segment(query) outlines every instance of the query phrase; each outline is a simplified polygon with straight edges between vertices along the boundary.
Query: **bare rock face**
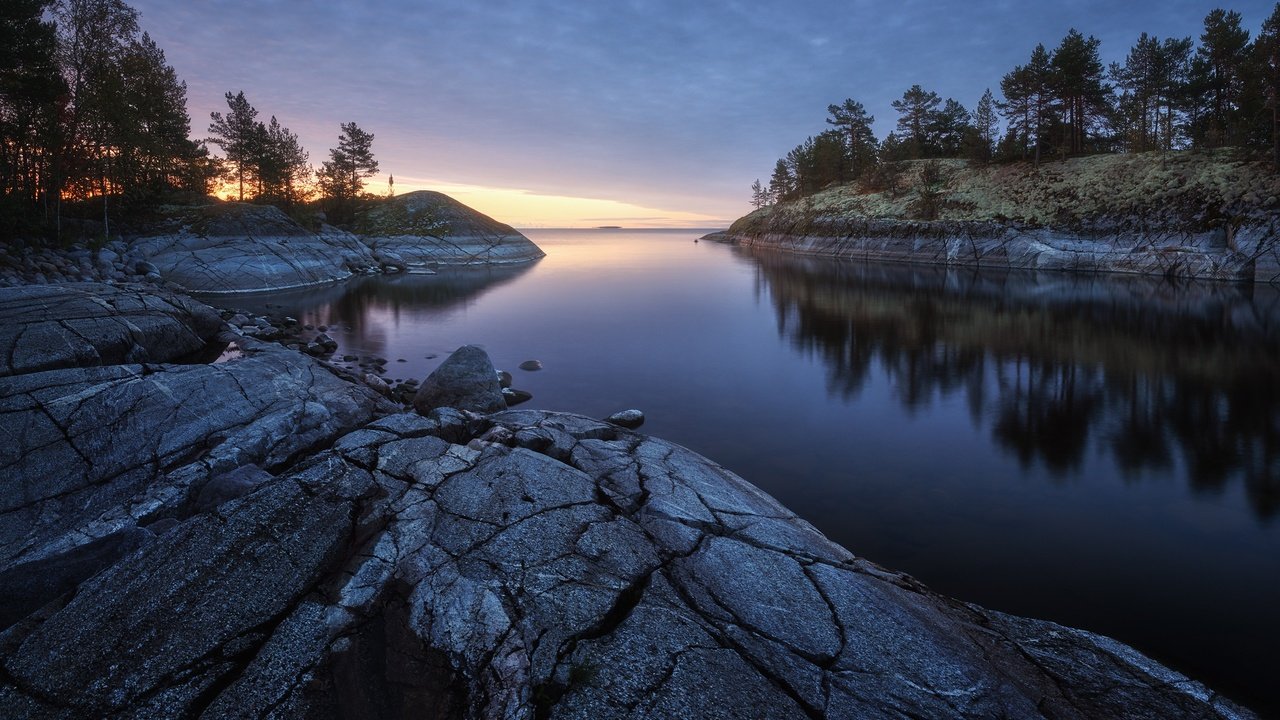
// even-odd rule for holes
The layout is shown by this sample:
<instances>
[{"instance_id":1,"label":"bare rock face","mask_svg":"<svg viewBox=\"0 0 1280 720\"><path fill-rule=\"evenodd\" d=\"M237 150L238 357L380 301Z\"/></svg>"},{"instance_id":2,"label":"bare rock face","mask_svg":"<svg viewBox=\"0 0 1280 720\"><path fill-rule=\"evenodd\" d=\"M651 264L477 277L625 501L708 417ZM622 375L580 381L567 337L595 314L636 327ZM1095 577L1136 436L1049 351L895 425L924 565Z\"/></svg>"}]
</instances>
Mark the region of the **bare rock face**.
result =
<instances>
[{"instance_id":1,"label":"bare rock face","mask_svg":"<svg viewBox=\"0 0 1280 720\"><path fill-rule=\"evenodd\" d=\"M7 437L0 447L0 600L8 612L40 606L144 543L158 523L205 512L253 488L263 479L250 468L280 469L317 445L324 445L392 408L373 392L349 383L300 354L242 338L242 358L222 364L146 364L202 347L221 321L212 309L177 296L86 284L3 289L0 304L15 322L7 325L10 359L0 378L0 423Z\"/></svg>"},{"instance_id":2,"label":"bare rock face","mask_svg":"<svg viewBox=\"0 0 1280 720\"><path fill-rule=\"evenodd\" d=\"M1047 623L1011 617L940 597L910 578L878 567L833 544L759 490L689 450L580 416L515 410L483 418L446 409L377 420L213 513L189 519L0 635L0 715L27 717L334 717L400 717L423 711L442 718L791 717L1249 717L1248 713L1113 640Z\"/></svg>"},{"instance_id":3,"label":"bare rock face","mask_svg":"<svg viewBox=\"0 0 1280 720\"><path fill-rule=\"evenodd\" d=\"M243 203L214 203L177 210L172 217L150 229L130 243L130 254L151 264L163 279L195 293L220 294L267 291L330 283L351 277L353 272L377 265L368 249L354 235L326 226L316 233L303 227L277 208Z\"/></svg>"},{"instance_id":4,"label":"bare rock face","mask_svg":"<svg viewBox=\"0 0 1280 720\"><path fill-rule=\"evenodd\" d=\"M179 295L133 286L124 287L94 283L0 287L0 376L62 368L131 363L170 361L203 349L223 325L215 310Z\"/></svg>"},{"instance_id":5,"label":"bare rock face","mask_svg":"<svg viewBox=\"0 0 1280 720\"><path fill-rule=\"evenodd\" d=\"M413 403L416 410L424 415L437 408L448 407L484 414L506 410L507 402L496 371L486 352L477 346L469 345L460 348L452 354L424 381L415 394Z\"/></svg>"},{"instance_id":6,"label":"bare rock face","mask_svg":"<svg viewBox=\"0 0 1280 720\"><path fill-rule=\"evenodd\" d=\"M544 256L543 252L527 238L511 227L482 214L441 193L426 191L419 191L396 196L367 211L358 219L356 229L378 258L386 264L413 272L441 266L457 267L527 263Z\"/></svg>"}]
</instances>

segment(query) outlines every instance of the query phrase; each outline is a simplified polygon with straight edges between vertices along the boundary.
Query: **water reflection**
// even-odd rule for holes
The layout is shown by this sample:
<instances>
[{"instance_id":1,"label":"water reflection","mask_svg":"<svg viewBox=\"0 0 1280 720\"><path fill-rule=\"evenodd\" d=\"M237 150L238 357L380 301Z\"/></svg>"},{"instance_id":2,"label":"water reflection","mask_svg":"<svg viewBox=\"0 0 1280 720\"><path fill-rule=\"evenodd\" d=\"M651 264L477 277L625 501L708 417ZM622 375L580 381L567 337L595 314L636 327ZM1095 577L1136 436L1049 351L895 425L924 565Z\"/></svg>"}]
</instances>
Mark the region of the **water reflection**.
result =
<instances>
[{"instance_id":1,"label":"water reflection","mask_svg":"<svg viewBox=\"0 0 1280 720\"><path fill-rule=\"evenodd\" d=\"M921 410L938 399L962 392L975 427L987 427L996 444L1025 464L1041 463L1054 477L1065 478L1078 471L1091 447L1109 456L1127 480L1181 466L1193 490L1212 492L1242 480L1257 517L1272 519L1280 508L1280 297L1276 288L1212 284L1173 285L1162 279L959 271L940 268L856 264L745 251L758 264L757 284L771 296L780 334L797 348L821 358L828 370L830 392L850 399L860 395L878 366L895 383L897 398L909 410Z\"/></svg>"},{"instance_id":2,"label":"water reflection","mask_svg":"<svg viewBox=\"0 0 1280 720\"><path fill-rule=\"evenodd\" d=\"M316 326L324 325L340 344L340 354L347 352L381 355L389 354L403 324L415 329L429 327L430 321L469 306L487 292L513 281L531 269L536 263L520 265L449 269L433 274L382 275L358 278L342 284L257 295L240 296L228 301L228 305L247 312L275 315L286 314L296 317L301 323Z\"/></svg>"}]
</instances>

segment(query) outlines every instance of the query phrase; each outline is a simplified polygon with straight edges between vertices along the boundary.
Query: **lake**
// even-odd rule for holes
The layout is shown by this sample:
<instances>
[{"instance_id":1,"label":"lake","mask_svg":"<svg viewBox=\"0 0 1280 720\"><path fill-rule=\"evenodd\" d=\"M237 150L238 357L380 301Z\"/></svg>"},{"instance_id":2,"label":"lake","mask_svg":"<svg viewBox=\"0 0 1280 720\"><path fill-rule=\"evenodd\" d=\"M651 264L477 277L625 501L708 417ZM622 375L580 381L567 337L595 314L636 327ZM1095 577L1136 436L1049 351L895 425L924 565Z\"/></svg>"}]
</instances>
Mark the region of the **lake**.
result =
<instances>
[{"instance_id":1,"label":"lake","mask_svg":"<svg viewBox=\"0 0 1280 720\"><path fill-rule=\"evenodd\" d=\"M1280 672L1280 293L1273 287L1172 283L1159 278L984 272L898 265L875 265L771 255L696 240L700 231L526 230L548 257L524 268L365 278L339 286L222 301L253 312L287 312L306 324L329 326L342 354L386 357L389 378L423 378L459 345L479 344L535 398L523 407L571 411L599 417L633 406L646 412L644 431L691 447L759 486L857 555L914 575L938 591L1003 611L1052 620L1114 636L1262 712L1280 714L1274 683ZM541 372L516 369L529 358L543 362Z\"/></svg>"}]
</instances>

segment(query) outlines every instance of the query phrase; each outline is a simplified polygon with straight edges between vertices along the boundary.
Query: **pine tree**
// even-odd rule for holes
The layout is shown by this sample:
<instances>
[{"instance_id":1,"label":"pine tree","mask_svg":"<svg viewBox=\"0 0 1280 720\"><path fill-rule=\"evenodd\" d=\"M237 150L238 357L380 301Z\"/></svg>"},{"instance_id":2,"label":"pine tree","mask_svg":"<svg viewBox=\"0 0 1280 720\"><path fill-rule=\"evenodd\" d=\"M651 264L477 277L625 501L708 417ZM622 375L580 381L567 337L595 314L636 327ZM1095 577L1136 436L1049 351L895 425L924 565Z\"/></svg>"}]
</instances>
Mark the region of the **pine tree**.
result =
<instances>
[{"instance_id":1,"label":"pine tree","mask_svg":"<svg viewBox=\"0 0 1280 720\"><path fill-rule=\"evenodd\" d=\"M768 204L768 194L758 178L753 183L751 187L752 193L751 203L754 208L759 209Z\"/></svg>"},{"instance_id":2,"label":"pine tree","mask_svg":"<svg viewBox=\"0 0 1280 720\"><path fill-rule=\"evenodd\" d=\"M108 83L109 92L117 98L108 115L108 142L114 151L112 183L130 196L148 198L171 188L183 185L187 167L196 152L195 144L189 139L190 120L186 107L186 86L167 63L164 54L146 32L124 52Z\"/></svg>"},{"instance_id":3,"label":"pine tree","mask_svg":"<svg viewBox=\"0 0 1280 720\"><path fill-rule=\"evenodd\" d=\"M260 132L264 135L256 162L264 199L279 201L287 211L305 200L312 172L308 154L300 144L298 137L287 128L280 125L276 117L272 116L269 123Z\"/></svg>"},{"instance_id":4,"label":"pine tree","mask_svg":"<svg viewBox=\"0 0 1280 720\"><path fill-rule=\"evenodd\" d=\"M1280 173L1280 3L1277 3L1272 14L1264 23L1261 31L1255 42L1255 53L1265 102L1270 111L1270 134L1273 163L1276 171Z\"/></svg>"},{"instance_id":5,"label":"pine tree","mask_svg":"<svg viewBox=\"0 0 1280 720\"><path fill-rule=\"evenodd\" d=\"M1068 153L1078 155L1084 152L1089 131L1107 117L1111 108L1110 99L1111 88L1106 84L1104 67L1099 56L1100 41L1093 37L1086 38L1075 29L1071 29L1052 56L1053 84L1062 111L1067 136L1063 145Z\"/></svg>"},{"instance_id":6,"label":"pine tree","mask_svg":"<svg viewBox=\"0 0 1280 720\"><path fill-rule=\"evenodd\" d=\"M847 141L848 160L851 172L856 175L874 163L877 143L871 126L874 122L874 117L869 115L862 104L851 99L846 99L842 105L829 105L827 123L834 126L845 134Z\"/></svg>"},{"instance_id":7,"label":"pine tree","mask_svg":"<svg viewBox=\"0 0 1280 720\"><path fill-rule=\"evenodd\" d=\"M60 188L53 175L55 153L59 150L58 98L65 96L67 89L58 68L55 26L43 17L50 0L9 0L0 4L0 202L0 242L14 236L40 206L59 194Z\"/></svg>"},{"instance_id":8,"label":"pine tree","mask_svg":"<svg viewBox=\"0 0 1280 720\"><path fill-rule=\"evenodd\" d=\"M971 118L971 123L975 133L976 142L971 158L982 163L989 162L993 155L998 136L999 128L998 106L990 89L986 89Z\"/></svg>"},{"instance_id":9,"label":"pine tree","mask_svg":"<svg viewBox=\"0 0 1280 720\"><path fill-rule=\"evenodd\" d=\"M913 157L920 157L928 152L930 124L937 106L943 101L936 93L927 91L917 84L906 91L901 99L891 102L892 106L900 115L897 125L898 136L905 142L915 146L911 153Z\"/></svg>"},{"instance_id":10,"label":"pine tree","mask_svg":"<svg viewBox=\"0 0 1280 720\"><path fill-rule=\"evenodd\" d=\"M1200 142L1211 147L1237 142L1240 134L1239 104L1244 87L1244 72L1249 52L1249 32L1241 26L1242 17L1238 12L1215 9L1206 16L1201 41L1193 66L1195 85L1199 95L1196 99L1201 110L1196 135Z\"/></svg>"},{"instance_id":11,"label":"pine tree","mask_svg":"<svg viewBox=\"0 0 1280 720\"><path fill-rule=\"evenodd\" d=\"M68 89L67 107L63 127L64 151L59 153L58 184L65 182L74 196L89 197L96 193L102 200L104 235L109 235L109 199L113 190L111 180L115 155L111 144L112 114L118 107L117 87L112 83L122 58L131 42L138 35L137 12L119 0L62 0L55 5L55 17L59 33L59 54Z\"/></svg>"},{"instance_id":12,"label":"pine tree","mask_svg":"<svg viewBox=\"0 0 1280 720\"><path fill-rule=\"evenodd\" d=\"M1001 80L1001 89L1006 100L1001 108L1009 122L1010 133L1019 140L1023 158L1033 154L1035 165L1039 165L1042 149L1046 142L1048 132L1054 122L1053 106L1054 102L1053 83L1054 75L1050 55L1041 43L1035 48L1027 65L1017 67Z\"/></svg>"},{"instance_id":13,"label":"pine tree","mask_svg":"<svg viewBox=\"0 0 1280 720\"><path fill-rule=\"evenodd\" d=\"M207 141L219 146L226 156L228 179L232 179L238 184L238 200L243 201L246 178L253 182L256 162L260 157L265 134L263 127L256 119L258 112L247 100L243 90L234 95L229 91L225 95L229 110L225 116L218 112L211 112L211 123L207 131L212 135Z\"/></svg>"},{"instance_id":14,"label":"pine tree","mask_svg":"<svg viewBox=\"0 0 1280 720\"><path fill-rule=\"evenodd\" d=\"M772 202L776 203L790 198L794 190L794 178L785 159L778 159L770 179L768 191Z\"/></svg>"},{"instance_id":15,"label":"pine tree","mask_svg":"<svg viewBox=\"0 0 1280 720\"><path fill-rule=\"evenodd\" d=\"M364 131L353 122L342 123L338 146L330 150L330 159L324 162L318 174L318 179L323 195L341 206L359 197L363 190L364 179L376 175L379 163L374 159L371 148L374 135Z\"/></svg>"},{"instance_id":16,"label":"pine tree","mask_svg":"<svg viewBox=\"0 0 1280 720\"><path fill-rule=\"evenodd\" d=\"M931 113L929 120L927 145L931 155L939 157L956 157L960 155L969 129L969 112L958 101L948 98L941 109Z\"/></svg>"}]
</instances>

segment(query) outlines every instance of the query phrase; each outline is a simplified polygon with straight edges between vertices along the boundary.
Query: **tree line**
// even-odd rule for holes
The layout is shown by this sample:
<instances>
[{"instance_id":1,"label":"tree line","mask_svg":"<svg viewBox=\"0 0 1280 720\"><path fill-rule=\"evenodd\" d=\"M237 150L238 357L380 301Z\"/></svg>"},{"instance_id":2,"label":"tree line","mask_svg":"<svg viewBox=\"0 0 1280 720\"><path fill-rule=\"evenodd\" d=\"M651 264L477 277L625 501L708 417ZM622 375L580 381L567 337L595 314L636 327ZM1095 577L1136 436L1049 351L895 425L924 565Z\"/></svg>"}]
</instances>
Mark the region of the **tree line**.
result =
<instances>
[{"instance_id":1,"label":"tree line","mask_svg":"<svg viewBox=\"0 0 1280 720\"><path fill-rule=\"evenodd\" d=\"M65 235L65 218L97 219L103 236L110 236L112 219L122 211L145 207L177 191L206 195L220 182L235 189L235 197L296 209L318 198L339 216L350 213L351 202L362 193L364 179L378 172L371 150L373 136L352 123L342 123L338 144L317 171L296 137L274 117L263 123L242 93L227 93L228 112L212 113L208 139L193 139L186 103L186 87L151 37L139 28L139 13L121 0L5 0L0 3L0 240ZM223 158L210 154L210 145L220 148Z\"/></svg>"},{"instance_id":2,"label":"tree line","mask_svg":"<svg viewBox=\"0 0 1280 720\"><path fill-rule=\"evenodd\" d=\"M778 160L767 185L757 180L752 184L752 204L757 207L810 195L832 184L860 180L877 189L893 185L893 163L907 159L964 158L977 163L1031 161L1103 153L1230 147L1269 153L1278 172L1280 166L1280 9L1279 2L1253 39L1238 12L1216 9L1206 15L1198 45L1190 38L1159 38L1143 32L1122 62L1102 63L1099 40L1071 29L1053 51L1037 44L1026 63L1015 67L999 81L1000 99L988 88L971 113L958 101L914 85L891 105L898 115L896 128L880 141L871 130L875 119L853 98L828 107L827 130L810 137Z\"/></svg>"}]
</instances>

